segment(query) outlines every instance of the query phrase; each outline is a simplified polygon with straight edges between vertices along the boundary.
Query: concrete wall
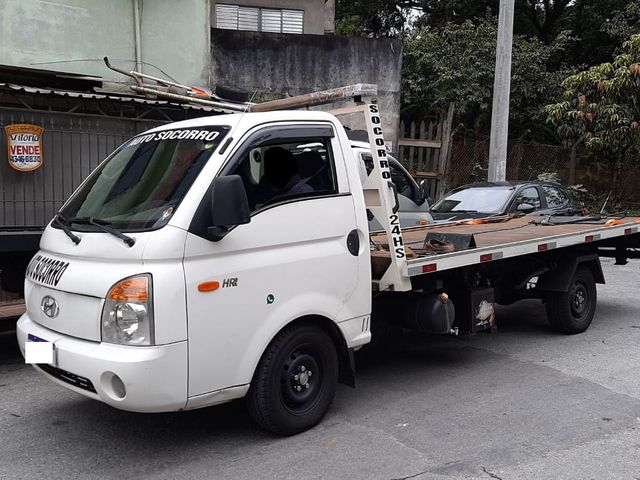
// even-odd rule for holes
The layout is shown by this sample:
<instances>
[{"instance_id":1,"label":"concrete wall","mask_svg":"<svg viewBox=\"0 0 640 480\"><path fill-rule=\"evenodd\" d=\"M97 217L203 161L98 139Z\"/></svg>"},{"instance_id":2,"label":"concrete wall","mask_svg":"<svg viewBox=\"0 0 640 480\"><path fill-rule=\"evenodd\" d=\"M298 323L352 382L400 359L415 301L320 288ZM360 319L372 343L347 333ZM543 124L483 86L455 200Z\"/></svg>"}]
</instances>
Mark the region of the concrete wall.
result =
<instances>
[{"instance_id":1,"label":"concrete wall","mask_svg":"<svg viewBox=\"0 0 640 480\"><path fill-rule=\"evenodd\" d=\"M256 7L267 7L281 9L289 9L304 10L304 34L310 34L323 35L325 30L325 11L324 0L215 0L213 4L217 3ZM215 26L215 6L212 4L211 13L211 25Z\"/></svg>"},{"instance_id":2,"label":"concrete wall","mask_svg":"<svg viewBox=\"0 0 640 480\"><path fill-rule=\"evenodd\" d=\"M142 52L143 61L159 66L181 83L204 85L209 85L210 38L209 7L208 0L146 0L141 0L142 8L141 16ZM150 75L161 76L157 70L145 65L143 70Z\"/></svg>"},{"instance_id":3,"label":"concrete wall","mask_svg":"<svg viewBox=\"0 0 640 480\"><path fill-rule=\"evenodd\" d=\"M2 0L0 10L0 64L46 69L101 76L122 81L122 77L106 69L101 58L108 55L114 62L132 69L135 63L134 22L133 0ZM209 56L209 4L207 0L141 0L141 27L142 61L154 64L182 83L208 84ZM146 64L142 70L152 75L161 76L160 70Z\"/></svg>"},{"instance_id":4,"label":"concrete wall","mask_svg":"<svg viewBox=\"0 0 640 480\"><path fill-rule=\"evenodd\" d=\"M397 150L397 131L399 120L402 51L402 41L387 39L375 39L332 36L270 34L212 29L212 58L211 73L212 83L235 85L251 92L258 91L256 99L269 99L296 95L356 83L377 83L379 90L378 102L382 110L386 140L392 141L393 150ZM351 128L364 129L359 116L353 116L345 121Z\"/></svg>"},{"instance_id":5,"label":"concrete wall","mask_svg":"<svg viewBox=\"0 0 640 480\"><path fill-rule=\"evenodd\" d=\"M133 11L132 0L111 0L107 2L96 0L63 0L52 2L44 2L36 0L3 0L0 10L0 64L20 66L100 75L104 72L97 60L106 55L116 59L135 59L134 48Z\"/></svg>"}]
</instances>

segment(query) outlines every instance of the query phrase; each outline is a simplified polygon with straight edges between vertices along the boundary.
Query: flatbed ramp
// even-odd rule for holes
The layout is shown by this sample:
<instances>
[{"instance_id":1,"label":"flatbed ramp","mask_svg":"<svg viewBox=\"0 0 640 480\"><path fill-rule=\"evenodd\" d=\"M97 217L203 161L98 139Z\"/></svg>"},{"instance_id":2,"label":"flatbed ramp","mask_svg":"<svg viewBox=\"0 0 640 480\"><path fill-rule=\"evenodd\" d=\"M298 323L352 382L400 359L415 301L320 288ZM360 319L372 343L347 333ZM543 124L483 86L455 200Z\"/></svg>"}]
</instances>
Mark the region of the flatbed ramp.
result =
<instances>
[{"instance_id":1,"label":"flatbed ramp","mask_svg":"<svg viewBox=\"0 0 640 480\"><path fill-rule=\"evenodd\" d=\"M440 271L572 246L602 241L627 236L633 236L639 248L640 217L588 219L583 217L550 217L528 215L520 218L512 218L474 219L467 221L428 225L403 230L402 234L407 253L406 270L403 274L410 277ZM374 232L371 236L371 253L374 278L377 272L384 271L390 262L390 253L386 233Z\"/></svg>"}]
</instances>

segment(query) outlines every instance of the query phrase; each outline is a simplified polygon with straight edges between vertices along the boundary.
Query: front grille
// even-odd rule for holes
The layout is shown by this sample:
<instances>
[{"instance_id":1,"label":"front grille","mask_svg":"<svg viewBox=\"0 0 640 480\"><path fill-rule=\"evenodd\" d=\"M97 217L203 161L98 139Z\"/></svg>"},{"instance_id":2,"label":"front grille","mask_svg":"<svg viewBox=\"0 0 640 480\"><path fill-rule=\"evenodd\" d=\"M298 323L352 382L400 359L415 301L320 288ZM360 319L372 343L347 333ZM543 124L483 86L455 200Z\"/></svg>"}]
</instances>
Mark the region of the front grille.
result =
<instances>
[{"instance_id":1,"label":"front grille","mask_svg":"<svg viewBox=\"0 0 640 480\"><path fill-rule=\"evenodd\" d=\"M48 374L64 382L93 393L97 393L95 388L91 381L88 379L55 367L48 364L38 364L38 367Z\"/></svg>"}]
</instances>

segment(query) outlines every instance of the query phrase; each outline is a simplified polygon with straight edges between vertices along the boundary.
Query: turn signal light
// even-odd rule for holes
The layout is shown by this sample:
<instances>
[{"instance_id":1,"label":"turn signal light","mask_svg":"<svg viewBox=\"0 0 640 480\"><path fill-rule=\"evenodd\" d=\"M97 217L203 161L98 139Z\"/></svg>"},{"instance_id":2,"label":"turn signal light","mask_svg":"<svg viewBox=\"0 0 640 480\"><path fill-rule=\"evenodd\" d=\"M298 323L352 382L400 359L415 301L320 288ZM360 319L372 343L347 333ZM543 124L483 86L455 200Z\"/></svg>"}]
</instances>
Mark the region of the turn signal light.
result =
<instances>
[{"instance_id":1,"label":"turn signal light","mask_svg":"<svg viewBox=\"0 0 640 480\"><path fill-rule=\"evenodd\" d=\"M146 302L149 298L148 278L145 276L141 276L123 280L112 287L108 294L107 298L111 300L129 302Z\"/></svg>"},{"instance_id":2,"label":"turn signal light","mask_svg":"<svg viewBox=\"0 0 640 480\"><path fill-rule=\"evenodd\" d=\"M474 219L466 222L465 223L465 224L470 225L477 225L489 223L484 219Z\"/></svg>"},{"instance_id":3,"label":"turn signal light","mask_svg":"<svg viewBox=\"0 0 640 480\"><path fill-rule=\"evenodd\" d=\"M220 287L220 283L217 281L206 281L208 282L203 282L198 285L198 291L203 292L215 291L216 290Z\"/></svg>"}]
</instances>

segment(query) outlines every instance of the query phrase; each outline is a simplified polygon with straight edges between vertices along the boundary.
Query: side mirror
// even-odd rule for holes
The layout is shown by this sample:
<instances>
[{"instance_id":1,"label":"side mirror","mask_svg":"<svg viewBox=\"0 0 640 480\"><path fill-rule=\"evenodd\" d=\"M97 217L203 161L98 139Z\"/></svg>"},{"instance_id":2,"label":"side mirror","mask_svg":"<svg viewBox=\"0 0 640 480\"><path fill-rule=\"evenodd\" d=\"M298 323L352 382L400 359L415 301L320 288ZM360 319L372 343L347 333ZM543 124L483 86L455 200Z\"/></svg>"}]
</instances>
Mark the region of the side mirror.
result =
<instances>
[{"instance_id":1,"label":"side mirror","mask_svg":"<svg viewBox=\"0 0 640 480\"><path fill-rule=\"evenodd\" d=\"M208 227L207 234L208 238L213 241L219 241L228 233L233 226L250 223L250 212L246 193L242 179L239 175L229 175L216 178L213 183L211 197L211 220L212 226Z\"/></svg>"},{"instance_id":2,"label":"side mirror","mask_svg":"<svg viewBox=\"0 0 640 480\"><path fill-rule=\"evenodd\" d=\"M420 205L424 204L425 200L429 206L431 203L428 198L427 185L426 179L422 179L419 183L418 196L416 203Z\"/></svg>"},{"instance_id":3,"label":"side mirror","mask_svg":"<svg viewBox=\"0 0 640 480\"><path fill-rule=\"evenodd\" d=\"M533 212L536 208L536 207L530 204L526 203L522 203L518 205L516 210L525 214L528 214Z\"/></svg>"}]
</instances>

